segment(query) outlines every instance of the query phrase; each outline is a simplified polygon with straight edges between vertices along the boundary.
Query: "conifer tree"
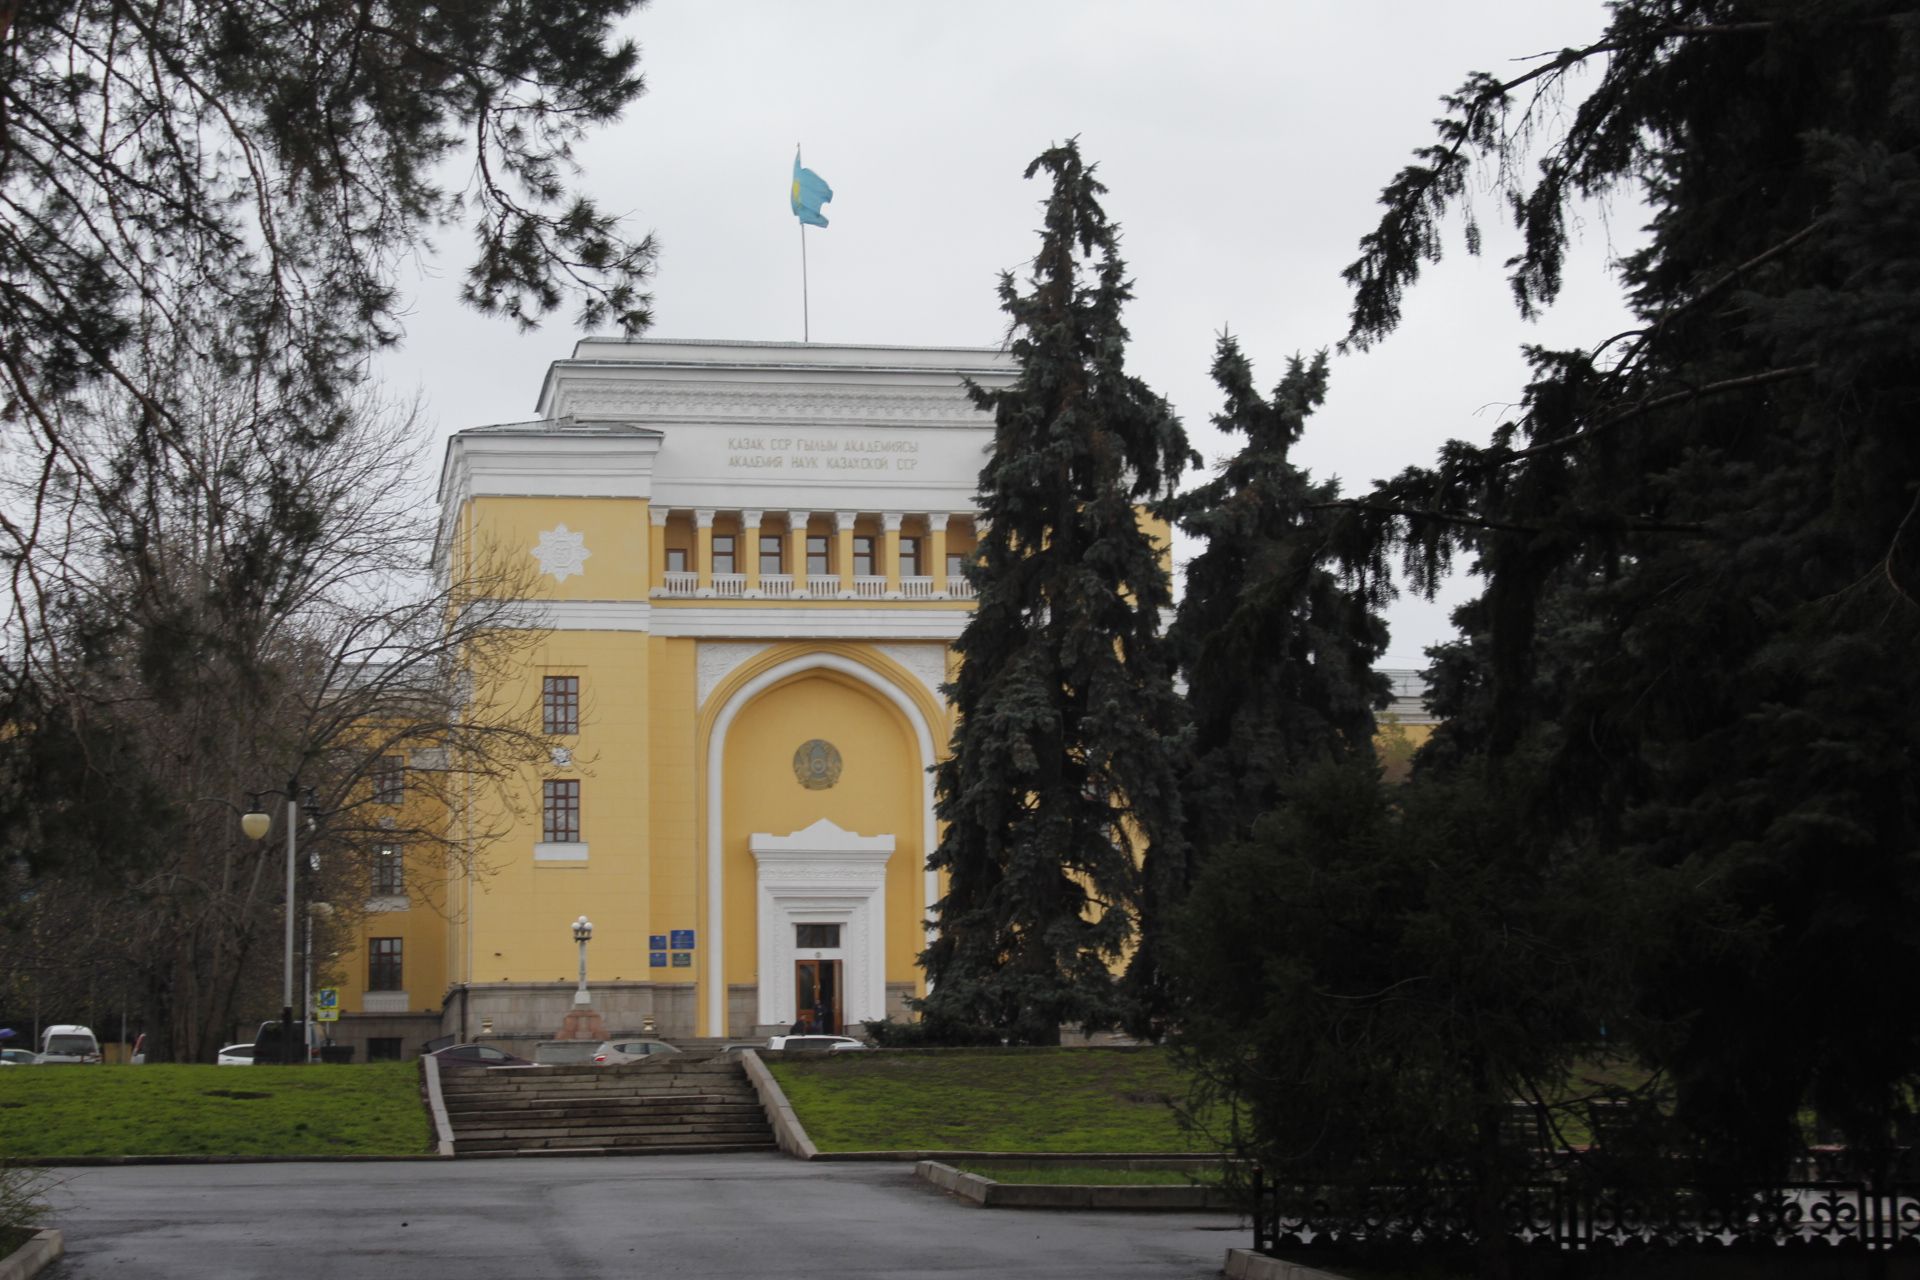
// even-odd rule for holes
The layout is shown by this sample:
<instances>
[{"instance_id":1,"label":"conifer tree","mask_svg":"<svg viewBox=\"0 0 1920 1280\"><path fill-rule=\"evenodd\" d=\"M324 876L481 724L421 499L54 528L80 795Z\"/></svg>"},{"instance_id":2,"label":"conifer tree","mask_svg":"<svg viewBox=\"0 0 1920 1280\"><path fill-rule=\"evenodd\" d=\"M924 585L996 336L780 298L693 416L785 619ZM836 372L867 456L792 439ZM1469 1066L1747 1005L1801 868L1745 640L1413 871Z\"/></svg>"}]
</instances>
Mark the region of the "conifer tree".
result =
<instances>
[{"instance_id":1,"label":"conifer tree","mask_svg":"<svg viewBox=\"0 0 1920 1280\"><path fill-rule=\"evenodd\" d=\"M935 909L940 932L922 957L933 987L923 1007L930 1021L993 1026L1015 1043L1057 1043L1061 1025L1110 1026L1125 1014L1113 969L1135 937L1141 870L1177 853L1181 823L1176 770L1185 739L1160 614L1173 603L1164 546L1142 525L1141 508L1166 496L1190 461L1185 434L1167 403L1126 370L1122 308L1132 295L1118 251L1119 233L1099 203L1104 189L1071 140L1042 153L1026 171L1052 176L1040 249L1024 293L1008 272L999 285L1020 377L1004 390L971 389L975 402L995 416L994 450L979 479L985 530L969 576L978 592L976 609L955 646L962 663L949 691L959 716L950 756L937 769L938 813L946 829L931 862L949 875L948 893Z\"/></svg>"},{"instance_id":2,"label":"conifer tree","mask_svg":"<svg viewBox=\"0 0 1920 1280\"><path fill-rule=\"evenodd\" d=\"M1386 631L1363 587L1346 588L1332 570L1340 530L1354 521L1328 507L1339 491L1336 481L1315 481L1289 458L1310 416L1326 395L1327 363L1324 351L1309 363L1295 356L1270 401L1257 390L1251 365L1231 335L1220 336L1212 372L1225 400L1213 423L1245 442L1210 481L1172 499L1166 507L1185 531L1205 540L1205 548L1187 567L1185 589L1169 638L1177 655L1194 732L1193 754L1184 777L1185 859L1159 858L1143 891L1143 936L1128 976L1142 1004L1141 1030L1153 1030L1173 1009L1168 975L1177 965L1164 924L1185 898L1209 851L1249 834L1256 819L1274 808L1287 782L1318 762L1371 759L1375 707L1386 698L1385 680L1370 670L1386 644Z\"/></svg>"},{"instance_id":3,"label":"conifer tree","mask_svg":"<svg viewBox=\"0 0 1920 1280\"><path fill-rule=\"evenodd\" d=\"M1476 161L1498 175L1525 245L1508 266L1522 313L1549 306L1561 288L1572 200L1626 185L1653 205L1650 242L1621 265L1637 323L1587 350L1529 352L1536 373L1520 414L1484 449L1459 443L1352 505L1375 526L1368 553L1397 548L1422 575L1463 551L1487 581L1471 615L1475 641L1451 653L1450 683L1469 695L1475 724L1448 744L1504 792L1505 807L1611 858L1660 893L1636 928L1637 1043L1651 1064L1668 1070L1702 1157L1752 1176L1772 1176L1801 1141L1801 1113L1814 1107L1865 1149L1887 1146L1915 1121L1920 1048L1920 780L1910 763L1920 751L1920 438L1912 427L1920 380L1920 9L1899 0L1621 0L1604 35L1507 79L1476 75L1450 101L1437 138L1382 193L1383 215L1354 265L1353 345L1382 340L1399 322L1402 295L1441 248L1440 219L1463 201ZM1522 148L1574 68L1604 68L1525 181Z\"/></svg>"},{"instance_id":4,"label":"conifer tree","mask_svg":"<svg viewBox=\"0 0 1920 1280\"><path fill-rule=\"evenodd\" d=\"M1328 510L1338 493L1337 481L1316 481L1289 458L1309 418L1327 394L1327 363L1324 351L1309 363L1295 356L1270 401L1255 389L1252 366L1231 336L1220 337L1212 373L1226 400L1214 422L1222 431L1244 436L1244 444L1211 481L1176 497L1170 507L1181 528L1207 543L1187 568L1186 589L1170 637L1176 646L1195 728L1195 757L1187 794L1188 827L1197 851L1248 832L1256 818L1273 807L1285 781L1311 763L1370 753L1375 710L1387 697L1386 681L1370 670L1386 646L1386 631L1363 584L1349 588L1334 571L1344 513Z\"/></svg>"}]
</instances>

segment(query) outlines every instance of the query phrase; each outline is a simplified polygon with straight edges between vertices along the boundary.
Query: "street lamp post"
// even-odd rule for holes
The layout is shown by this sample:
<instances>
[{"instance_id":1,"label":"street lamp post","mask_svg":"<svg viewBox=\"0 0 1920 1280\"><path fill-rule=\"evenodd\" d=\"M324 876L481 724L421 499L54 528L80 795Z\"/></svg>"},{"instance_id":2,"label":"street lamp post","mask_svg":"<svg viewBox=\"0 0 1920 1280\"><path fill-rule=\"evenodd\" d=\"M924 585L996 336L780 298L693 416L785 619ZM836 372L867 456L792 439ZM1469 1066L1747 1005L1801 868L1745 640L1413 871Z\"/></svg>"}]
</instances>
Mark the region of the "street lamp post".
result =
<instances>
[{"instance_id":1,"label":"street lamp post","mask_svg":"<svg viewBox=\"0 0 1920 1280\"><path fill-rule=\"evenodd\" d=\"M286 902L284 936L283 1006L281 1045L283 1063L292 1063L305 1060L305 1045L300 1046L301 1054L296 1058L294 1042L294 981L297 832L299 812L298 780L290 780L286 792ZM241 817L242 833L255 840L263 838L271 827L271 817L259 808L259 796L255 795L253 809Z\"/></svg>"},{"instance_id":2,"label":"street lamp post","mask_svg":"<svg viewBox=\"0 0 1920 1280\"><path fill-rule=\"evenodd\" d=\"M583 1008L591 1005L587 985L587 944L591 937L593 927L590 921L584 914L573 921L572 930L573 936L579 946L579 982L573 1001L574 1006Z\"/></svg>"}]
</instances>

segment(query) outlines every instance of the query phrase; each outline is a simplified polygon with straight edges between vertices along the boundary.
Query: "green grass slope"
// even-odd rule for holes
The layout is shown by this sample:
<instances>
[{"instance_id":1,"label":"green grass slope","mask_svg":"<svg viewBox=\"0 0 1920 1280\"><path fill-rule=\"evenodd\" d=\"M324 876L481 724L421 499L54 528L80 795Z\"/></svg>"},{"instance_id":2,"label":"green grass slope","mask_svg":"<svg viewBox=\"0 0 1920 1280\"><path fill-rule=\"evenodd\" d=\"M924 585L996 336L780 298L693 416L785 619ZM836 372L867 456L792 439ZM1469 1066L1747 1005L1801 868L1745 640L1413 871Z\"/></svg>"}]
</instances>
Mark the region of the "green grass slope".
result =
<instances>
[{"instance_id":1,"label":"green grass slope","mask_svg":"<svg viewBox=\"0 0 1920 1280\"><path fill-rule=\"evenodd\" d=\"M1185 1098L1186 1084L1163 1049L1009 1049L1005 1050L879 1051L798 1057L767 1063L815 1144L824 1152L872 1150L978 1150L983 1151L1181 1153L1210 1150L1203 1138L1182 1128L1175 1106Z\"/></svg>"},{"instance_id":2,"label":"green grass slope","mask_svg":"<svg viewBox=\"0 0 1920 1280\"><path fill-rule=\"evenodd\" d=\"M431 1125L420 1096L418 1063L384 1063L349 1066L219 1068L211 1065L167 1064L95 1067L59 1066L0 1069L0 1157L27 1160L86 1156L147 1155L275 1155L418 1154L431 1150Z\"/></svg>"}]
</instances>

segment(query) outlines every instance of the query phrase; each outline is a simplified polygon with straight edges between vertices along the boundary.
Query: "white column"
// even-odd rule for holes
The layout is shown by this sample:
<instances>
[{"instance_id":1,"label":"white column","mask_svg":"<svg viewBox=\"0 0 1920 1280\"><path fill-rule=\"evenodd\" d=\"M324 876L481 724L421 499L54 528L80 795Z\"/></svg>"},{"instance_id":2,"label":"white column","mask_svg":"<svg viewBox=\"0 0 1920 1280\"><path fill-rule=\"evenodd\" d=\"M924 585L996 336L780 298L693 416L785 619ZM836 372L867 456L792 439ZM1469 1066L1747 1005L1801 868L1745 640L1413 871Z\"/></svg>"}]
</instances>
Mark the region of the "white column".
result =
<instances>
[{"instance_id":1,"label":"white column","mask_svg":"<svg viewBox=\"0 0 1920 1280\"><path fill-rule=\"evenodd\" d=\"M882 516L883 530L883 546L882 551L886 598L897 599L901 597L900 548L900 533L904 513L896 512L883 512Z\"/></svg>"},{"instance_id":2,"label":"white column","mask_svg":"<svg viewBox=\"0 0 1920 1280\"><path fill-rule=\"evenodd\" d=\"M715 509L696 510L696 544L695 553L697 577L696 594L702 597L709 597L712 593L712 528L716 514Z\"/></svg>"},{"instance_id":3,"label":"white column","mask_svg":"<svg viewBox=\"0 0 1920 1280\"><path fill-rule=\"evenodd\" d=\"M804 596L808 591L807 569L807 530L811 515L810 511L791 511L787 511L789 552L787 569L793 577L795 595Z\"/></svg>"},{"instance_id":4,"label":"white column","mask_svg":"<svg viewBox=\"0 0 1920 1280\"><path fill-rule=\"evenodd\" d=\"M848 511L835 512L837 569L841 597L850 599L854 594L852 555L854 529L857 513Z\"/></svg>"},{"instance_id":5,"label":"white column","mask_svg":"<svg viewBox=\"0 0 1920 1280\"><path fill-rule=\"evenodd\" d=\"M936 596L947 594L948 588L946 565L947 555L947 538L949 515L943 512L934 512L927 515L929 538L928 554L931 561L928 571L932 581L932 589Z\"/></svg>"},{"instance_id":6,"label":"white column","mask_svg":"<svg viewBox=\"0 0 1920 1280\"><path fill-rule=\"evenodd\" d=\"M666 540L665 536L670 510L664 506L650 505L651 532L650 537L649 560L650 564L649 595L662 595L665 587Z\"/></svg>"},{"instance_id":7,"label":"white column","mask_svg":"<svg viewBox=\"0 0 1920 1280\"><path fill-rule=\"evenodd\" d=\"M741 515L742 528L739 541L744 544L736 553L745 557L742 567L744 574L743 592L747 597L757 597L759 593L759 544L760 527L765 512L758 510L742 510Z\"/></svg>"}]
</instances>

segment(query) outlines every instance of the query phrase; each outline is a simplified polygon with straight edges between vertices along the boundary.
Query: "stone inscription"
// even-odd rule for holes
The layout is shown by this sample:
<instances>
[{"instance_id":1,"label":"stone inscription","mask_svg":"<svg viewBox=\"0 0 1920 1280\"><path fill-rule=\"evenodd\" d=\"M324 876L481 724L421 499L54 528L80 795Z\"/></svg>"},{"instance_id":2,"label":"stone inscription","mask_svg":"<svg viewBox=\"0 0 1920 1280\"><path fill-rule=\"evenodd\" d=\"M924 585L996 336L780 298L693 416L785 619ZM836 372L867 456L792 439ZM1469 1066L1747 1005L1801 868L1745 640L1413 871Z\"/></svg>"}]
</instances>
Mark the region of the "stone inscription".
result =
<instances>
[{"instance_id":1,"label":"stone inscription","mask_svg":"<svg viewBox=\"0 0 1920 1280\"><path fill-rule=\"evenodd\" d=\"M908 439L868 439L819 435L733 435L727 439L727 469L762 471L782 470L816 472L911 472L918 468L919 441Z\"/></svg>"}]
</instances>

